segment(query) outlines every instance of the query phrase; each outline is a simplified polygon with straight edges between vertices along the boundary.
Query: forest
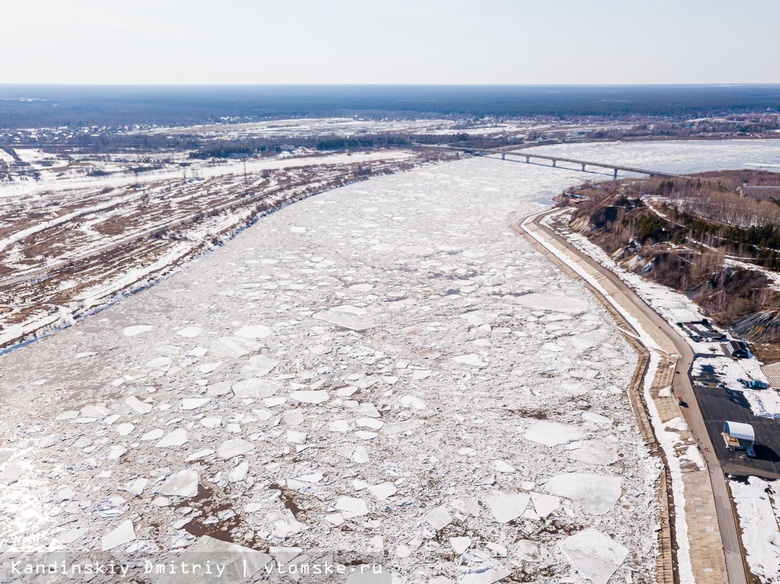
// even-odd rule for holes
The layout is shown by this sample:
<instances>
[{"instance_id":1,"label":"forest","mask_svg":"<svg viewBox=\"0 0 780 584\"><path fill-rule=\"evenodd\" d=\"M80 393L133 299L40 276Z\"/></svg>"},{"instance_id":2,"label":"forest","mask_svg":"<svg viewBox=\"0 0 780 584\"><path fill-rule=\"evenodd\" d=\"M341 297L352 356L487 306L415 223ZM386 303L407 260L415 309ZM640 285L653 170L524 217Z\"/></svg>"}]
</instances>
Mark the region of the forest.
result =
<instances>
[{"instance_id":1,"label":"forest","mask_svg":"<svg viewBox=\"0 0 780 584\"><path fill-rule=\"evenodd\" d=\"M686 294L700 305L708 315L721 325L735 327L749 340L760 337L762 341L780 342L780 299L780 292L776 289L774 273L780 271L780 196L780 174L761 171L745 170L707 173L685 178L652 178L585 185L559 198L559 204L572 207L569 227L582 233L603 249L621 266ZM762 322L760 327L742 326L746 323ZM768 336L767 330L777 331Z\"/></svg>"}]
</instances>

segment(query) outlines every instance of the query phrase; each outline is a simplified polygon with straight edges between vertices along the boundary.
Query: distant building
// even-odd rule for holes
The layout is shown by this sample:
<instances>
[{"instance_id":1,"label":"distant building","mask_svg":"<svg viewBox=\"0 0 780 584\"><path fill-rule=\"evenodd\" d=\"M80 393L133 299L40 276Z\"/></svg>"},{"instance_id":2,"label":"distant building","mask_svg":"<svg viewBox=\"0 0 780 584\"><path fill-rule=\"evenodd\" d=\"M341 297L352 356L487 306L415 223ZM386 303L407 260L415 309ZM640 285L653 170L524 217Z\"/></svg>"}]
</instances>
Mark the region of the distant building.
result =
<instances>
[{"instance_id":1,"label":"distant building","mask_svg":"<svg viewBox=\"0 0 780 584\"><path fill-rule=\"evenodd\" d=\"M728 337L720 331L714 328L709 320L704 319L699 321L678 322L678 326L685 330L692 339L697 342L703 341L708 342L726 340Z\"/></svg>"},{"instance_id":2,"label":"distant building","mask_svg":"<svg viewBox=\"0 0 780 584\"><path fill-rule=\"evenodd\" d=\"M722 348L726 356L736 359L747 359L752 357L752 356L746 343L738 340L732 340L722 344Z\"/></svg>"}]
</instances>

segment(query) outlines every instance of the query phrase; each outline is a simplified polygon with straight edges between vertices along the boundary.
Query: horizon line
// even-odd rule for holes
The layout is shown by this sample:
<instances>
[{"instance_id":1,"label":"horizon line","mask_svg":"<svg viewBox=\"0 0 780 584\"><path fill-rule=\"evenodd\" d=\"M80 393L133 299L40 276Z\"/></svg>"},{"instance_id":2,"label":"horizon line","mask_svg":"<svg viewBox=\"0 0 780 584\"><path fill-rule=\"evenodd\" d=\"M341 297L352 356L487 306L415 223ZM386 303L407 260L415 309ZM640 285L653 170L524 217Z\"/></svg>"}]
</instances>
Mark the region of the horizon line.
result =
<instances>
[{"instance_id":1,"label":"horizon line","mask_svg":"<svg viewBox=\"0 0 780 584\"><path fill-rule=\"evenodd\" d=\"M780 87L780 82L758 82L736 83L722 82L700 83L546 83L58 83L36 82L0 82L0 87L95 87L108 88L112 87L159 88L169 87L190 88L253 87L271 88L276 87L325 87L332 88L345 87L385 87L408 88L422 87L431 88L468 87L513 88L568 87L580 88L655 87L718 87L722 88L737 87Z\"/></svg>"}]
</instances>

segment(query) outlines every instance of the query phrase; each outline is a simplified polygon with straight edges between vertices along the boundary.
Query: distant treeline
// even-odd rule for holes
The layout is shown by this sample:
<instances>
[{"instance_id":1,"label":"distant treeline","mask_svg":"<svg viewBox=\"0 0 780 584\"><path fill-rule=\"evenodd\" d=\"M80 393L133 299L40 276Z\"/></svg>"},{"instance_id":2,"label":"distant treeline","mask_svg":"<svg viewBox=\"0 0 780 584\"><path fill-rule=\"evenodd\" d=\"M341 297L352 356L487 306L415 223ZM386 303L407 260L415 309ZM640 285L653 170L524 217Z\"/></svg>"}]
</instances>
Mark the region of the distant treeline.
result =
<instances>
[{"instance_id":1,"label":"distant treeline","mask_svg":"<svg viewBox=\"0 0 780 584\"><path fill-rule=\"evenodd\" d=\"M754 186L780 185L780 175L763 171L740 170L706 174L693 179L646 179L638 183L643 193L662 197L660 204L662 216L648 208L639 196L631 197L624 193L616 196L606 191L595 190L576 215L582 216L587 212L592 228L599 231L602 242L611 252L632 246L634 241L643 246L669 242L678 246L690 243L735 256L772 270L780 270L780 205L773 199L757 199L743 193Z\"/></svg>"},{"instance_id":2,"label":"distant treeline","mask_svg":"<svg viewBox=\"0 0 780 584\"><path fill-rule=\"evenodd\" d=\"M0 85L0 128L23 128L155 125L170 126L217 122L234 122L303 117L343 117L360 116L373 119L392 118L461 118L551 116L558 118L590 116L633 119L644 116L681 119L738 113L780 112L780 85L711 86L221 86L117 87Z\"/></svg>"},{"instance_id":3,"label":"distant treeline","mask_svg":"<svg viewBox=\"0 0 780 584\"><path fill-rule=\"evenodd\" d=\"M126 151L183 151L198 148L202 141L186 135L167 135L163 133L122 133L110 130L101 130L88 133L40 130L34 133L26 133L16 141L14 136L0 134L0 148L10 152L14 147L39 148L45 151L55 152L65 150L77 150L87 153L95 154L112 153Z\"/></svg>"},{"instance_id":4,"label":"distant treeline","mask_svg":"<svg viewBox=\"0 0 780 584\"><path fill-rule=\"evenodd\" d=\"M252 137L232 140L216 139L194 135L159 132L124 133L114 130L96 130L88 132L66 132L54 130L40 130L33 133L26 133L20 138L7 132L4 136L0 131L0 146L15 157L13 147L38 148L52 153L73 150L89 154L106 154L132 152L190 151L189 157L198 159L247 157L301 148L323 151L396 147L416 145L444 145L457 144L463 147L475 147L482 148L522 144L524 139L515 137L475 136L458 132L446 134L379 133L351 136L331 135L320 136Z\"/></svg>"},{"instance_id":5,"label":"distant treeline","mask_svg":"<svg viewBox=\"0 0 780 584\"><path fill-rule=\"evenodd\" d=\"M334 135L317 137L258 138L227 141L212 141L198 147L196 151L190 153L189 157L198 159L215 158L237 158L300 148L305 148L320 151L333 151L369 149L418 145L448 145L457 144L462 147L492 147L523 143L522 139L472 137L465 133L443 134L399 134L370 134L348 137Z\"/></svg>"}]
</instances>

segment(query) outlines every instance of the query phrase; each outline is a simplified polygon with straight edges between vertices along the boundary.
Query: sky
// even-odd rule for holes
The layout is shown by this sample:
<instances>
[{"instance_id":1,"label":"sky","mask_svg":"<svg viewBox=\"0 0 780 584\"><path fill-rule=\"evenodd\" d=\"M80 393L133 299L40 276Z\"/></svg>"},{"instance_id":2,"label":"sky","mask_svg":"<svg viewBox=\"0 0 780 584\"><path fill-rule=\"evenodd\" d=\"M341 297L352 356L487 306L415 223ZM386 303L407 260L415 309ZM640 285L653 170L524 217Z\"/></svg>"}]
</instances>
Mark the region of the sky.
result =
<instances>
[{"instance_id":1,"label":"sky","mask_svg":"<svg viewBox=\"0 0 780 584\"><path fill-rule=\"evenodd\" d=\"M670 83L780 83L780 1L774 0L189 0L0 0L5 56L0 73L0 83L95 84L647 84Z\"/></svg>"}]
</instances>

